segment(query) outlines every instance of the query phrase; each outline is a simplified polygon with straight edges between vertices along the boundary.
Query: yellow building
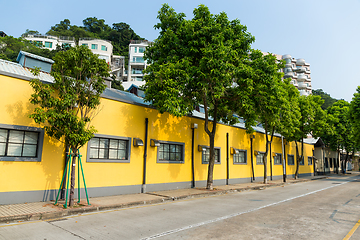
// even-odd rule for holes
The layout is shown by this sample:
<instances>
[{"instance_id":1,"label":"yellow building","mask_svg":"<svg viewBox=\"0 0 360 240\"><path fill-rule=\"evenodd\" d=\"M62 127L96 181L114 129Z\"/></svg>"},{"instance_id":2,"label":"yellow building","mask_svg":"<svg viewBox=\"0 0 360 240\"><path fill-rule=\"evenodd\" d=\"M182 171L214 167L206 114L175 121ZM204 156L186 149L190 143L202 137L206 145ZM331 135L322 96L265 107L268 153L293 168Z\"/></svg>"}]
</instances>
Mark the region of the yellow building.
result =
<instances>
[{"instance_id":1,"label":"yellow building","mask_svg":"<svg viewBox=\"0 0 360 240\"><path fill-rule=\"evenodd\" d=\"M80 150L82 157L86 183L90 197L146 192L171 189L197 187L204 187L206 183L209 154L209 139L204 130L204 113L194 112L193 116L178 118L167 113L161 114L133 94L112 89L106 89L102 96L100 110L92 123L98 132L92 140ZM28 117L34 107L28 102L32 91L28 81L32 78L30 71L18 64L0 60L0 154L0 204L53 200L62 179L65 163L65 145L48 137L44 131L43 127L36 124ZM215 140L216 154L216 161L214 169L214 185L221 185L255 181L262 181L264 168L260 157L265 150L265 136L262 128L256 128L255 134L247 135L243 123L232 126L219 123ZM295 172L295 160L296 152L294 143L282 143L281 136L275 135L268 158L268 179L282 179L285 169L287 177L293 177ZM314 146L310 144L305 144L305 161L300 167L300 176L313 175L312 159ZM40 79L51 83L52 79L47 73L42 73ZM287 161L284 169L283 160Z\"/></svg>"}]
</instances>

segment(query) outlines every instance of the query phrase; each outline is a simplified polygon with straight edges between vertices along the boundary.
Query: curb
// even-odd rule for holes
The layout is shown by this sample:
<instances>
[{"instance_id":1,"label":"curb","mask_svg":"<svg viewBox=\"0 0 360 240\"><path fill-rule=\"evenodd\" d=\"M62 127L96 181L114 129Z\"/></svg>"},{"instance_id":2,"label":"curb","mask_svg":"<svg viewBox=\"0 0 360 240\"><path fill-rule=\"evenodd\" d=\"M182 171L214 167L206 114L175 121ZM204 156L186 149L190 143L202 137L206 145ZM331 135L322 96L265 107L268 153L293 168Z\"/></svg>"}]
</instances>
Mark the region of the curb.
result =
<instances>
[{"instance_id":1,"label":"curb","mask_svg":"<svg viewBox=\"0 0 360 240\"><path fill-rule=\"evenodd\" d=\"M216 188L212 191L174 197L158 194L148 193L162 197L161 199L152 200L148 201L139 201L121 204L108 205L104 206L89 206L81 207L74 209L64 209L54 212L49 212L30 214L16 215L14 216L0 217L0 223L20 222L29 221L49 220L53 220L73 215L76 215L86 213L102 211L124 208L135 206L143 205L147 205L179 200L184 199L198 198L202 197L213 196L252 190L263 190L267 188L277 187L301 182L305 182L328 178L328 176L321 176L316 178L306 179L298 179L292 182L283 182L274 184L270 184L253 187L232 188L224 190L217 190Z\"/></svg>"}]
</instances>

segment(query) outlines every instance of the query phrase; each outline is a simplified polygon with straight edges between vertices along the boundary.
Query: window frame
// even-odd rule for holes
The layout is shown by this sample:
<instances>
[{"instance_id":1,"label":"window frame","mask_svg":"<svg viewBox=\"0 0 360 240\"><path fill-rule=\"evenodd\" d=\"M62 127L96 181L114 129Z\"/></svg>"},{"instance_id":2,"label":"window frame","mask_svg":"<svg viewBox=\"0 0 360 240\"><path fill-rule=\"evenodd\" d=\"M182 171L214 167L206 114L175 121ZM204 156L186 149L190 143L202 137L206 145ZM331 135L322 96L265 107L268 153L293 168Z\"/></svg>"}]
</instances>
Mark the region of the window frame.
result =
<instances>
[{"instance_id":1,"label":"window frame","mask_svg":"<svg viewBox=\"0 0 360 240\"><path fill-rule=\"evenodd\" d=\"M54 43L46 41L45 42L44 47L48 48L52 48L52 44ZM47 46L48 43L49 46Z\"/></svg>"},{"instance_id":2,"label":"window frame","mask_svg":"<svg viewBox=\"0 0 360 240\"><path fill-rule=\"evenodd\" d=\"M333 158L329 158L329 168L333 168Z\"/></svg>"},{"instance_id":3,"label":"window frame","mask_svg":"<svg viewBox=\"0 0 360 240\"><path fill-rule=\"evenodd\" d=\"M103 51L107 51L107 47L105 45L101 45L101 50Z\"/></svg>"},{"instance_id":4,"label":"window frame","mask_svg":"<svg viewBox=\"0 0 360 240\"><path fill-rule=\"evenodd\" d=\"M328 157L325 157L324 162L324 168L329 168L329 166Z\"/></svg>"},{"instance_id":5,"label":"window frame","mask_svg":"<svg viewBox=\"0 0 360 240\"><path fill-rule=\"evenodd\" d=\"M126 137L111 135L98 134L94 134L94 138L101 138L108 139L123 140L128 141L127 147L128 146L127 152L128 158L123 160L119 159L108 159L110 158L104 159L96 159L90 158L90 151L91 147L90 146L90 142L91 140L88 141L87 146L87 153L86 162L105 163L130 163L131 157L131 148L132 138L130 137Z\"/></svg>"},{"instance_id":6,"label":"window frame","mask_svg":"<svg viewBox=\"0 0 360 240\"><path fill-rule=\"evenodd\" d=\"M98 48L98 44L92 44L91 47L92 50L97 50ZM94 48L93 49L93 47L94 47Z\"/></svg>"},{"instance_id":7,"label":"window frame","mask_svg":"<svg viewBox=\"0 0 360 240\"><path fill-rule=\"evenodd\" d=\"M218 149L219 153L219 160L217 163L216 160L214 164L221 164L221 147L214 147L215 151L217 151ZM201 153L201 158L202 164L209 164L209 162L208 161L204 161L204 152L206 153L206 151L203 151ZM210 152L210 147L205 145L200 145L202 148L209 149Z\"/></svg>"},{"instance_id":8,"label":"window frame","mask_svg":"<svg viewBox=\"0 0 360 240\"><path fill-rule=\"evenodd\" d=\"M41 162L43 148L44 138L44 129L40 128L24 126L14 125L0 124L0 128L2 129L9 130L14 130L26 132L35 132L39 133L37 143L36 153L37 152L36 157L25 157L5 156L0 156L0 161L4 161L25 162Z\"/></svg>"},{"instance_id":9,"label":"window frame","mask_svg":"<svg viewBox=\"0 0 360 240\"><path fill-rule=\"evenodd\" d=\"M312 165L313 159L313 157L309 156L308 157L308 165ZM309 160L310 158L310 162Z\"/></svg>"},{"instance_id":10,"label":"window frame","mask_svg":"<svg viewBox=\"0 0 360 240\"><path fill-rule=\"evenodd\" d=\"M277 155L273 157L273 161L274 165L282 165L283 159L282 154L280 153L276 153L274 154ZM275 163L275 157L278 156L280 156L280 163Z\"/></svg>"},{"instance_id":11,"label":"window frame","mask_svg":"<svg viewBox=\"0 0 360 240\"><path fill-rule=\"evenodd\" d=\"M295 158L293 154L287 154L287 165L288 165L292 166L295 165ZM292 157L293 158L293 162L291 165L289 162L289 157Z\"/></svg>"},{"instance_id":12,"label":"window frame","mask_svg":"<svg viewBox=\"0 0 360 240\"><path fill-rule=\"evenodd\" d=\"M181 145L182 149L182 154L181 161L162 160L159 159L159 157L160 147L157 147L157 163L179 163L184 164L185 162L185 143L181 142L165 141L159 140L160 145L161 144L164 144Z\"/></svg>"},{"instance_id":13,"label":"window frame","mask_svg":"<svg viewBox=\"0 0 360 240\"><path fill-rule=\"evenodd\" d=\"M265 153L266 152L257 151L258 153L259 154L255 155L256 165L263 165L264 164L263 160L262 162L258 162L257 160L257 156L260 154L264 155Z\"/></svg>"},{"instance_id":14,"label":"window frame","mask_svg":"<svg viewBox=\"0 0 360 240\"><path fill-rule=\"evenodd\" d=\"M245 162L235 162L235 158L234 158L236 154L233 154L233 164L236 165L247 165L247 150L243 149L239 149L233 148L236 150L240 152L243 152L244 154L244 156Z\"/></svg>"}]
</instances>

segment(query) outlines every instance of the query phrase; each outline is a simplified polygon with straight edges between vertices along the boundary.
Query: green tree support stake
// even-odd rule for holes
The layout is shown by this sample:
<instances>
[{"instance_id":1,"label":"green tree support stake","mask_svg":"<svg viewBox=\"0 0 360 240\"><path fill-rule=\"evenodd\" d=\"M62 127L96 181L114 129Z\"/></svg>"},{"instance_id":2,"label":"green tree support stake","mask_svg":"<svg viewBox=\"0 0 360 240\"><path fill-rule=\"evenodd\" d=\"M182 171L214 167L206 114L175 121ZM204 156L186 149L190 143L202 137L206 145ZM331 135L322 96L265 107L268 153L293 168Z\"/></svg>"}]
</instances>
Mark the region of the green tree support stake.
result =
<instances>
[{"instance_id":1,"label":"green tree support stake","mask_svg":"<svg viewBox=\"0 0 360 240\"><path fill-rule=\"evenodd\" d=\"M87 200L88 205L92 205L89 203L88 193L87 191L85 179L82 165L81 161L81 157L82 155L81 156L79 152L78 151L78 156L81 169L83 179L85 191L87 199ZM80 201L80 196L79 199Z\"/></svg>"},{"instance_id":2,"label":"green tree support stake","mask_svg":"<svg viewBox=\"0 0 360 240\"><path fill-rule=\"evenodd\" d=\"M66 165L64 173L62 179L59 189L58 193L57 194L56 200L54 204L55 205L57 204L61 190L62 187L64 182L65 177L69 164L69 160L68 160ZM68 157L71 155L67 155Z\"/></svg>"},{"instance_id":3,"label":"green tree support stake","mask_svg":"<svg viewBox=\"0 0 360 240\"><path fill-rule=\"evenodd\" d=\"M71 170L70 166L69 166L67 178L67 182L66 193L66 197L65 204L63 205L65 209L67 208L68 194L69 185L70 181L69 182L70 178L69 180L70 176L70 170ZM72 160L72 157L71 150L70 148L70 153L69 162L73 161Z\"/></svg>"}]
</instances>

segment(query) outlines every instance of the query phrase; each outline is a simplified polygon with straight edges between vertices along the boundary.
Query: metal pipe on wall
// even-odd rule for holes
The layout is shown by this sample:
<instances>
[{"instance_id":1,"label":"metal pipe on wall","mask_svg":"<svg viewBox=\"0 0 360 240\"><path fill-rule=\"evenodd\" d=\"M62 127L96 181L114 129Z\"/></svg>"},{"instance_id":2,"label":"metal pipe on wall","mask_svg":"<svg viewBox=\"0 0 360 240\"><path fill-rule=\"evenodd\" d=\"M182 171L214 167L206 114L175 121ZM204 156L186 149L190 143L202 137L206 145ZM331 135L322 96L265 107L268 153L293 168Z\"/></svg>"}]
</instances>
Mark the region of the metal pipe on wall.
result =
<instances>
[{"instance_id":1,"label":"metal pipe on wall","mask_svg":"<svg viewBox=\"0 0 360 240\"><path fill-rule=\"evenodd\" d=\"M253 154L253 139L254 135L252 135L250 136L251 148L251 161L252 173L252 177L251 182L255 181L254 172L253 156L254 152Z\"/></svg>"},{"instance_id":2,"label":"metal pipe on wall","mask_svg":"<svg viewBox=\"0 0 360 240\"><path fill-rule=\"evenodd\" d=\"M191 161L192 165L191 163L192 171L192 186L190 187L195 188L195 182L194 167L195 169L194 164L194 146L195 146L194 142L194 138L195 128L192 128L192 154L191 158L192 162Z\"/></svg>"},{"instance_id":3,"label":"metal pipe on wall","mask_svg":"<svg viewBox=\"0 0 360 240\"><path fill-rule=\"evenodd\" d=\"M147 148L148 132L148 118L145 118L145 132L144 149L144 154L143 161L144 159L143 166L143 178L142 189L142 193L145 193L146 191L146 169L147 153Z\"/></svg>"},{"instance_id":4,"label":"metal pipe on wall","mask_svg":"<svg viewBox=\"0 0 360 240\"><path fill-rule=\"evenodd\" d=\"M229 133L227 133L226 136L226 145L227 149L226 147L227 157L227 170L226 177L227 175L226 181L226 185L230 184L229 183Z\"/></svg>"},{"instance_id":5,"label":"metal pipe on wall","mask_svg":"<svg viewBox=\"0 0 360 240\"><path fill-rule=\"evenodd\" d=\"M281 139L282 143L282 151L283 159L282 158L283 162L282 160L283 166L283 182L286 182L286 163L285 152L284 139L282 135Z\"/></svg>"}]
</instances>

